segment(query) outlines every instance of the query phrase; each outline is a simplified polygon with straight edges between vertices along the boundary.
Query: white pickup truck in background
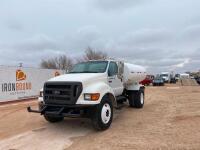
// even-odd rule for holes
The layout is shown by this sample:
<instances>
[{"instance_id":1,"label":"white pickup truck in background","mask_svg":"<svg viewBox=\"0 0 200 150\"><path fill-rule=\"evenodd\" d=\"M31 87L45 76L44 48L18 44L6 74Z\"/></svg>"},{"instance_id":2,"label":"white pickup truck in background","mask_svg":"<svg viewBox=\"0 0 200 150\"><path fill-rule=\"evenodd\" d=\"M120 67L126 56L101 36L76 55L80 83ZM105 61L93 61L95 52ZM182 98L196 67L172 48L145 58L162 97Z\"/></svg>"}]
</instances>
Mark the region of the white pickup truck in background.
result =
<instances>
[{"instance_id":1,"label":"white pickup truck in background","mask_svg":"<svg viewBox=\"0 0 200 150\"><path fill-rule=\"evenodd\" d=\"M64 75L59 76L51 79L44 84L44 88L40 91L39 104L39 110L33 110L29 107L27 108L29 112L41 113L47 121L51 122L55 122L62 121L66 117L87 117L91 118L93 124L95 129L102 130L108 129L112 122L113 116L113 109L118 107L118 104L128 100L130 107L142 108L144 104L144 86L139 84L146 76L145 68L136 65L125 63L121 61L109 60L98 60L96 61L90 61L76 64L70 72Z\"/></svg>"}]
</instances>

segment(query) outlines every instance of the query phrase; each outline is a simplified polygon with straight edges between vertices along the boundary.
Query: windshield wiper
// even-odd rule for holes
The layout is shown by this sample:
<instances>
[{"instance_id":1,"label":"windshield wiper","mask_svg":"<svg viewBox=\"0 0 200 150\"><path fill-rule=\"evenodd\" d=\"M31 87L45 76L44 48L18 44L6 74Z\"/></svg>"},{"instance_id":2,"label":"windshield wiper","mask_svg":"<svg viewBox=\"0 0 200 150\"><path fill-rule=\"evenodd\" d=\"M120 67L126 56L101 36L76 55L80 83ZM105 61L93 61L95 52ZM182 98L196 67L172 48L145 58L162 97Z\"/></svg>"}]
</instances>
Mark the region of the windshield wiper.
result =
<instances>
[{"instance_id":1,"label":"windshield wiper","mask_svg":"<svg viewBox=\"0 0 200 150\"><path fill-rule=\"evenodd\" d=\"M71 73L98 73L100 72L94 71L87 71L77 72L73 71L75 72L68 72Z\"/></svg>"},{"instance_id":2,"label":"windshield wiper","mask_svg":"<svg viewBox=\"0 0 200 150\"><path fill-rule=\"evenodd\" d=\"M81 73L98 73L100 72L94 71L84 71Z\"/></svg>"},{"instance_id":3,"label":"windshield wiper","mask_svg":"<svg viewBox=\"0 0 200 150\"><path fill-rule=\"evenodd\" d=\"M73 71L75 72L67 72L70 73L80 73L82 72L77 72Z\"/></svg>"}]
</instances>

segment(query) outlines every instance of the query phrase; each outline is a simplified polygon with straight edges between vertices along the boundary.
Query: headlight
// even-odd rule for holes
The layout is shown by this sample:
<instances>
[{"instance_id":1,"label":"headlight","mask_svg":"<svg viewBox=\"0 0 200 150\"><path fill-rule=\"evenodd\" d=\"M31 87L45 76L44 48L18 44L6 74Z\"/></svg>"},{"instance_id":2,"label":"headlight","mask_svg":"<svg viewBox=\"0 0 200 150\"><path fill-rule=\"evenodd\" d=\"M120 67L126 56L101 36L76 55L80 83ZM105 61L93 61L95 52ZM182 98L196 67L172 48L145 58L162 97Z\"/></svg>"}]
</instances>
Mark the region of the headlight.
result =
<instances>
[{"instance_id":1,"label":"headlight","mask_svg":"<svg viewBox=\"0 0 200 150\"><path fill-rule=\"evenodd\" d=\"M99 99L100 95L100 93L88 93L84 94L84 99L86 100L97 101Z\"/></svg>"},{"instance_id":2,"label":"headlight","mask_svg":"<svg viewBox=\"0 0 200 150\"><path fill-rule=\"evenodd\" d=\"M40 91L39 96L39 97L43 97L43 91Z\"/></svg>"}]
</instances>

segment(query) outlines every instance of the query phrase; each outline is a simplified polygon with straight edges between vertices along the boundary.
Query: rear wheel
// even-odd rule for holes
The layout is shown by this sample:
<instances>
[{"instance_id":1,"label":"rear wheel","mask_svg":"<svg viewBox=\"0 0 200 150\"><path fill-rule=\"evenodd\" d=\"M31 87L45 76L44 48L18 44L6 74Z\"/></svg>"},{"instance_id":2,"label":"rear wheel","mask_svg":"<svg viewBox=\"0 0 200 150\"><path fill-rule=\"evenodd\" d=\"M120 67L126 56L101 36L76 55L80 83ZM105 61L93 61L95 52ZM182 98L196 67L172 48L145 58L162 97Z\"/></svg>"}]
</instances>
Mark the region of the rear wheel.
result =
<instances>
[{"instance_id":1,"label":"rear wheel","mask_svg":"<svg viewBox=\"0 0 200 150\"><path fill-rule=\"evenodd\" d=\"M63 117L57 117L44 115L44 117L48 122L53 123L59 122L63 120L65 118Z\"/></svg>"},{"instance_id":2,"label":"rear wheel","mask_svg":"<svg viewBox=\"0 0 200 150\"><path fill-rule=\"evenodd\" d=\"M143 108L144 102L144 89L141 88L139 91L130 91L128 95L129 103L130 107L141 108Z\"/></svg>"},{"instance_id":3,"label":"rear wheel","mask_svg":"<svg viewBox=\"0 0 200 150\"><path fill-rule=\"evenodd\" d=\"M113 116L113 106L112 101L107 98L103 98L105 99L102 99L101 103L93 108L92 115L91 117L93 125L96 130L105 130L109 128L112 122Z\"/></svg>"}]
</instances>

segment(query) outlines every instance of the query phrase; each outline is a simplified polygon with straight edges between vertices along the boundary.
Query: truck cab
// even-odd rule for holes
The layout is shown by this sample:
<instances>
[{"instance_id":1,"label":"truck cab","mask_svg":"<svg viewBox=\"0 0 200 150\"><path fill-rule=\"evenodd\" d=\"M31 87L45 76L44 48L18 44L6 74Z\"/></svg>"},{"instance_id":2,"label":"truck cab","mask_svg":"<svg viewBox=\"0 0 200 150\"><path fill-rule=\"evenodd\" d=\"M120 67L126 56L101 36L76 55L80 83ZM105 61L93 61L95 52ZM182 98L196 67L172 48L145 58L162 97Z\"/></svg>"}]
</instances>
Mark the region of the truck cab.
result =
<instances>
[{"instance_id":1,"label":"truck cab","mask_svg":"<svg viewBox=\"0 0 200 150\"><path fill-rule=\"evenodd\" d=\"M99 130L103 130L108 129L112 121L113 115L113 109L118 107L118 102L122 103L123 102L128 100L131 107L142 108L144 104L144 86L140 85L139 82L144 79L146 75L145 69L139 66L128 64L121 61L109 60L96 60L76 64L67 74L55 77L46 82L45 83L43 88L40 92L39 103L39 110L32 110L31 107L27 107L29 112L41 113L47 121L51 122L55 122L62 121L66 117L87 117L91 118L94 127Z\"/></svg>"},{"instance_id":2,"label":"truck cab","mask_svg":"<svg viewBox=\"0 0 200 150\"><path fill-rule=\"evenodd\" d=\"M162 72L160 75L164 81L165 83L169 83L170 81L170 73L168 72Z\"/></svg>"}]
</instances>

